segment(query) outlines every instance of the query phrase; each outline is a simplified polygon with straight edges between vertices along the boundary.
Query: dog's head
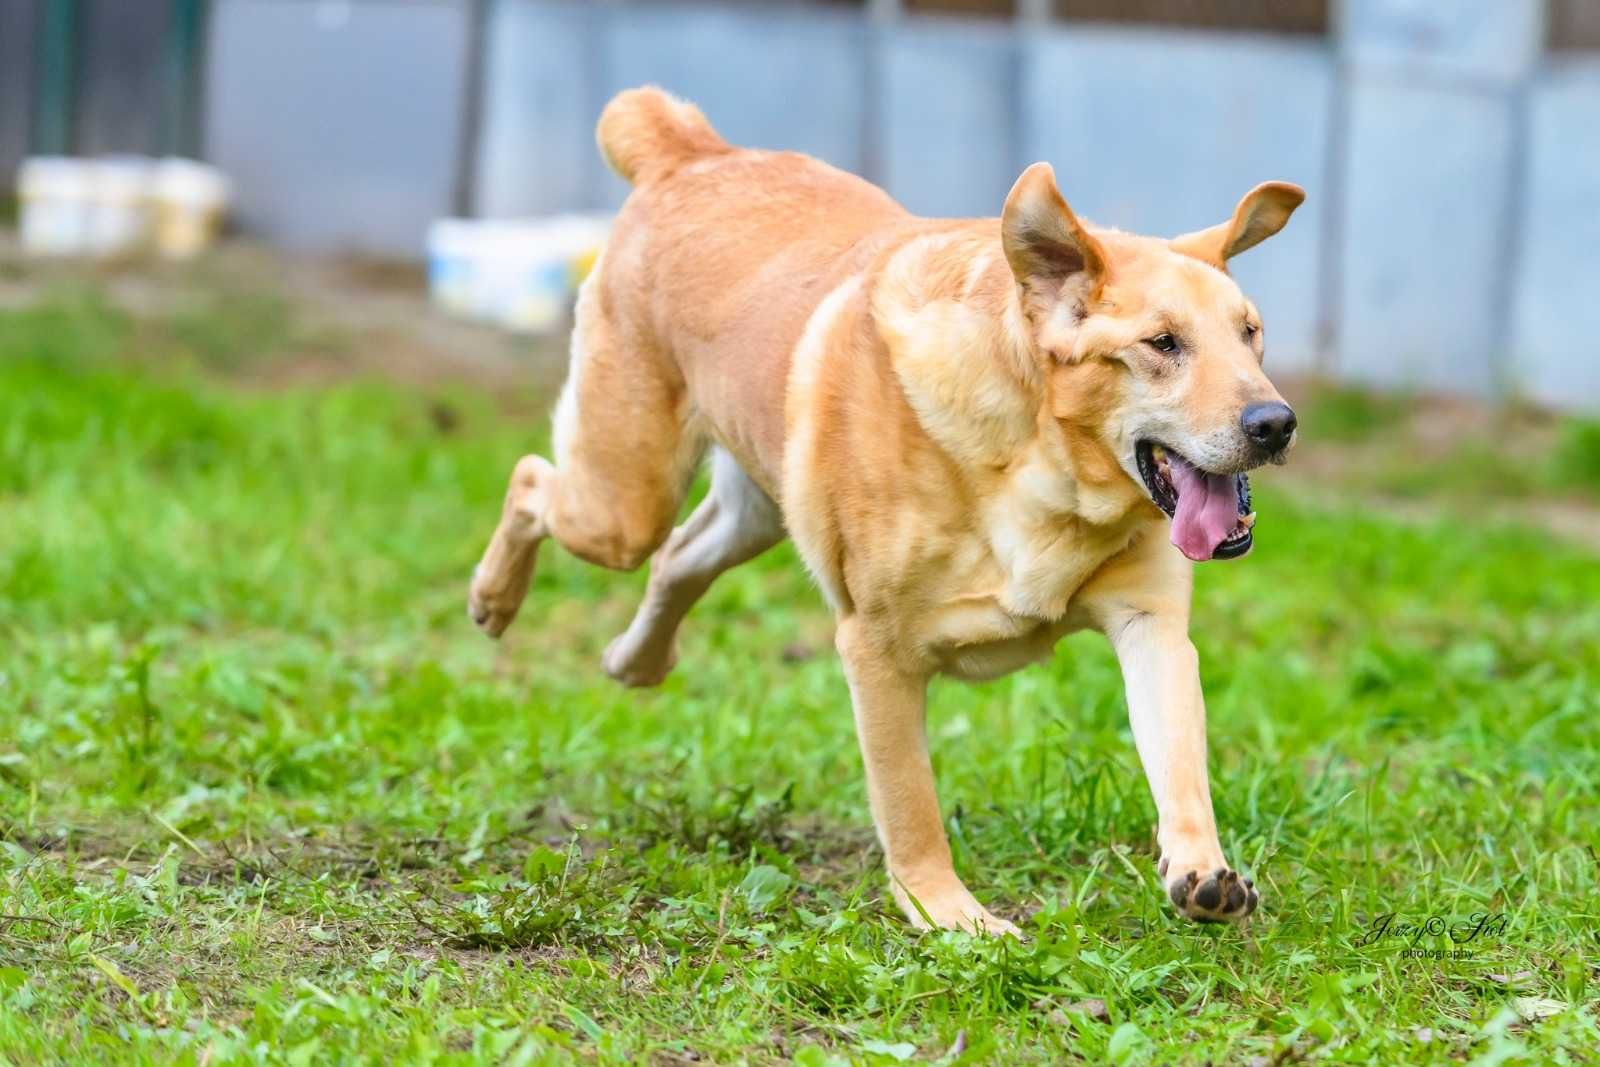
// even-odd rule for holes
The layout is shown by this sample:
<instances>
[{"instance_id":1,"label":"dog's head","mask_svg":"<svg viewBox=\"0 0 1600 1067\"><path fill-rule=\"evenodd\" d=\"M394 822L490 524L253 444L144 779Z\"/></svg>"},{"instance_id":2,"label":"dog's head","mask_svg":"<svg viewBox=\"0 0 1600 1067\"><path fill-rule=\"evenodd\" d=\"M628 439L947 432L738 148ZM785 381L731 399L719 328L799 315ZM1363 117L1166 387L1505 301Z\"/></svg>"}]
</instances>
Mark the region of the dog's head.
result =
<instances>
[{"instance_id":1,"label":"dog's head","mask_svg":"<svg viewBox=\"0 0 1600 1067\"><path fill-rule=\"evenodd\" d=\"M1017 281L1028 340L1045 371L1051 412L1077 441L1102 451L1172 519L1172 541L1191 559L1233 558L1248 552L1253 540L1247 471L1269 461L1282 462L1295 439L1296 417L1262 370L1263 336L1260 315L1227 272L1227 260L1278 232L1305 196L1298 186L1274 182L1257 186L1240 201L1230 221L1167 241L1085 228L1057 190L1051 167L1040 162L1023 173L1007 198L1001 221L1005 256Z\"/></svg>"}]
</instances>

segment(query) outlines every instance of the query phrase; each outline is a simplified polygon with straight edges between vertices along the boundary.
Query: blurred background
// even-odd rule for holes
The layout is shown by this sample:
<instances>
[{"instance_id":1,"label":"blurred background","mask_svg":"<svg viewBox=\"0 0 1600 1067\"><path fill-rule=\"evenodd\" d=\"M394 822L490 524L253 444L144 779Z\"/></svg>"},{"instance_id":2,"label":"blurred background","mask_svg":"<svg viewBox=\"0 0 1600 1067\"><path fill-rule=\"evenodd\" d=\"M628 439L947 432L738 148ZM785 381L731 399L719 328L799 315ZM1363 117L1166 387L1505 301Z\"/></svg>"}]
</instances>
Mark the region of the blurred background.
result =
<instances>
[{"instance_id":1,"label":"blurred background","mask_svg":"<svg viewBox=\"0 0 1600 1067\"><path fill-rule=\"evenodd\" d=\"M965 1062L1287 1062L1570 1062L1596 1046L1593 814L1600 799L1600 291L1600 0L834 0L828 3L505 0L0 0L0 899L0 1061L96 1062L422 1062L542 1062L736 1062L819 1050ZM681 666L658 691L622 690L595 668L645 585L547 549L523 615L499 643L483 640L462 609L517 456L548 451L548 414L565 368L570 303L626 190L597 157L592 125L610 93L650 80L696 101L732 141L806 151L868 176L920 213L994 215L1024 165L1049 159L1075 209L1100 224L1169 235L1220 222L1258 181L1292 179L1310 198L1283 232L1233 265L1266 319L1267 366L1304 428L1291 463L1252 475L1261 520L1250 560L1197 568L1193 632L1206 686L1214 793L1229 855L1267 891L1259 928L1200 941L1158 917L1152 807L1128 732L1119 667L1095 634L1065 640L1051 663L984 687L937 685L929 725L958 862L975 889L1041 916L1034 941L990 955L904 933L888 916L828 612L789 545L722 577L684 627ZM1468 916L1482 908L1510 912L1512 934L1461 970L1358 948L1370 916Z\"/></svg>"},{"instance_id":2,"label":"blurred background","mask_svg":"<svg viewBox=\"0 0 1600 1067\"><path fill-rule=\"evenodd\" d=\"M828 2L560 2L556 0L0 0L0 174L13 177L26 156L181 155L214 164L228 184L233 225L272 248L417 261L448 255L460 273L475 256L520 260L495 271L535 271L528 248L543 243L565 261L579 260L625 192L593 150L592 123L612 92L654 81L697 102L735 143L803 150L881 183L915 212L994 215L1017 172L1034 159L1052 160L1073 207L1096 222L1161 235L1219 221L1247 188L1266 178L1301 182L1311 198L1284 235L1237 265L1241 280L1265 311L1275 368L1369 385L1530 400L1567 409L1600 409L1600 364L1586 339L1600 332L1600 216L1592 197L1600 182L1600 3L1584 0L840 0ZM435 226L449 217L518 221L512 231ZM567 217L554 231L526 223Z\"/></svg>"}]
</instances>

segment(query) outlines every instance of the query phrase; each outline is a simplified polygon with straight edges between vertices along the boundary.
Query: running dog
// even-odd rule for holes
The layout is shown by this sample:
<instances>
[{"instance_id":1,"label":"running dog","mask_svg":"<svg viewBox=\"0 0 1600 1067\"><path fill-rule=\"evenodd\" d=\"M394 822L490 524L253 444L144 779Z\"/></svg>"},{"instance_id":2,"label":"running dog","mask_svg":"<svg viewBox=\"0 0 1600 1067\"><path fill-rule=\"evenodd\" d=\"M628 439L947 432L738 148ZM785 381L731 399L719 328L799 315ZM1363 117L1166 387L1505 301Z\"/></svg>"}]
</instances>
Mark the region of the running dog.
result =
<instances>
[{"instance_id":1,"label":"running dog","mask_svg":"<svg viewBox=\"0 0 1600 1067\"><path fill-rule=\"evenodd\" d=\"M735 148L694 107L652 87L618 94L598 120L601 153L634 188L577 303L568 380L555 411L554 462L529 454L515 465L501 518L470 585L469 615L497 637L518 613L546 537L588 562L628 572L651 559L649 587L632 623L603 653L605 672L629 686L657 685L675 664L675 630L718 575L791 537L837 618L836 644L852 696L870 803L895 899L913 925L1017 933L976 899L955 873L939 809L924 730L925 688L934 674L986 680L1048 658L1061 635L1086 627L1105 633L1120 660L1135 741L1158 811L1159 870L1176 910L1195 920L1239 920L1257 907L1258 891L1224 860L1207 780L1204 703L1188 628L1193 561L1242 557L1254 539L1247 470L1284 459L1296 437L1296 417L1264 374L1261 316L1227 272L1228 260L1278 232L1305 196L1294 184L1266 182L1245 195L1227 222L1168 240L1086 226L1062 199L1049 164L1032 164L1013 185L998 220L919 219L870 183L800 154ZM673 528L691 477L709 450L711 490L685 523Z\"/></svg>"}]
</instances>

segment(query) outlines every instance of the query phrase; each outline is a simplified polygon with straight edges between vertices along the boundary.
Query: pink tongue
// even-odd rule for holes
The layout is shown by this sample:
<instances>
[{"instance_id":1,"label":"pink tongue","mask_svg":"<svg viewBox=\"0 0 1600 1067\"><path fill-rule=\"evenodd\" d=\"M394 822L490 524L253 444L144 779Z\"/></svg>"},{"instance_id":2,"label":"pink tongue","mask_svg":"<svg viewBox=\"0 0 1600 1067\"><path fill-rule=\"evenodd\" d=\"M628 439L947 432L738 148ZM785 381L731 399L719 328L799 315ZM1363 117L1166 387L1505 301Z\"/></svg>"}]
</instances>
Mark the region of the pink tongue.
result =
<instances>
[{"instance_id":1,"label":"pink tongue","mask_svg":"<svg viewBox=\"0 0 1600 1067\"><path fill-rule=\"evenodd\" d=\"M1238 518L1238 500L1235 475L1226 474L1207 474L1196 469L1174 454L1168 453L1172 484L1179 495L1171 525L1171 542L1191 560L1202 561L1211 559L1216 549L1234 529Z\"/></svg>"}]
</instances>

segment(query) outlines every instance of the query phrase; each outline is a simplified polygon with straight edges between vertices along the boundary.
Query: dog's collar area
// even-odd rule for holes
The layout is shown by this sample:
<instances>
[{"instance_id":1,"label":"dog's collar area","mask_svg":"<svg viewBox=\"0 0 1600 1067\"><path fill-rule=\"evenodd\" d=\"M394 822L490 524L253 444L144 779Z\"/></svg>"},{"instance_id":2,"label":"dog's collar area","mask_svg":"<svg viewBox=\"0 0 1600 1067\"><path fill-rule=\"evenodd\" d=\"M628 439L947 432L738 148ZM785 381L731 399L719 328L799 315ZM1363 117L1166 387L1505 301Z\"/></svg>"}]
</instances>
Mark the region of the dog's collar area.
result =
<instances>
[{"instance_id":1,"label":"dog's collar area","mask_svg":"<svg viewBox=\"0 0 1600 1067\"><path fill-rule=\"evenodd\" d=\"M1211 474L1193 464L1176 451L1155 441L1143 440L1136 445L1136 464L1151 499L1173 521L1173 541L1191 560L1232 559L1245 555L1253 545L1253 526L1256 518L1251 506L1249 478L1244 474L1228 475ZM1227 527L1224 498L1229 477L1235 506L1231 528ZM1187 499L1182 487L1188 486Z\"/></svg>"}]
</instances>

